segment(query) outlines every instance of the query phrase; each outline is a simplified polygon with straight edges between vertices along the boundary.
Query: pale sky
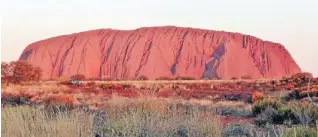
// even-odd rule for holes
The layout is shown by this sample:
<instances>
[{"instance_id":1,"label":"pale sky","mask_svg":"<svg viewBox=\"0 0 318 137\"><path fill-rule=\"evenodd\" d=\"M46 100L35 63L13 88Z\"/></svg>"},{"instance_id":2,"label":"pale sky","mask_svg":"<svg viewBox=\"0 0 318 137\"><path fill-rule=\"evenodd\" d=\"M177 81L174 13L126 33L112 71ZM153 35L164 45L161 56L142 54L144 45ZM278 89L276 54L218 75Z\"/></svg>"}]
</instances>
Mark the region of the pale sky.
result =
<instances>
[{"instance_id":1,"label":"pale sky","mask_svg":"<svg viewBox=\"0 0 318 137\"><path fill-rule=\"evenodd\" d=\"M29 44L36 41L55 36L94 29L106 28L125 29L133 29L146 26L160 26L169 25L227 31L234 32L238 32L255 36L265 40L281 43L286 47L303 71L311 72L318 77L318 2L315 0L2 0L1 5L1 53L2 61L8 61L17 60L24 48Z\"/></svg>"}]
</instances>

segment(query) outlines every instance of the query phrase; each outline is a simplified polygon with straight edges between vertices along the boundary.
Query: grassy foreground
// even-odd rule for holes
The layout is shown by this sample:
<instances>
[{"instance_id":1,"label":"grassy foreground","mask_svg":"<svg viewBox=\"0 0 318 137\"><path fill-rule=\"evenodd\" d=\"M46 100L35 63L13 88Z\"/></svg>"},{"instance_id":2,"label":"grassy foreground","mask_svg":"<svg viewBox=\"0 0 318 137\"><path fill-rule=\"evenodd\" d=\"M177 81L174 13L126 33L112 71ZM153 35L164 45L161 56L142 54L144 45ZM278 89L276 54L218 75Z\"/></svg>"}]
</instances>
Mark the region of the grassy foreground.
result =
<instances>
[{"instance_id":1,"label":"grassy foreground","mask_svg":"<svg viewBox=\"0 0 318 137\"><path fill-rule=\"evenodd\" d=\"M221 136L222 132L222 124L220 120L220 116L215 114L213 111L202 112L199 107L185 105L174 103L167 103L166 101L152 100L137 100L132 102L116 99L116 101L110 101L108 107L101 111L90 111L89 109L81 108L73 108L65 106L62 107L50 106L43 107L19 106L14 107L10 106L2 108L2 136L19 137L45 137L83 137L100 136L105 137L128 136L150 137L161 136Z\"/></svg>"},{"instance_id":2,"label":"grassy foreground","mask_svg":"<svg viewBox=\"0 0 318 137\"><path fill-rule=\"evenodd\" d=\"M2 132L2 136L7 137L65 137L69 136L70 137L86 137L91 136L92 132L91 133L91 129L93 122L93 118L91 115L87 115L83 113L78 112L66 113L60 113L55 116L53 116L49 113L42 110L38 108L18 106L19 107L8 107L2 108Z\"/></svg>"},{"instance_id":3,"label":"grassy foreground","mask_svg":"<svg viewBox=\"0 0 318 137\"><path fill-rule=\"evenodd\" d=\"M224 137L302 137L317 137L316 129L298 125L291 128L283 125L267 125L264 127L258 127L253 124L242 121L233 123L225 124L222 120L221 115L215 111L224 108L231 108L242 109L242 103L226 102L210 105L196 105L192 102L183 102L180 100L167 100L155 98L127 99L118 97L109 100L107 106L101 110L93 110L83 107L78 107L74 108L70 106L58 104L51 105L29 106L8 106L2 107L2 135L5 137ZM248 107L243 110L249 111Z\"/></svg>"}]
</instances>

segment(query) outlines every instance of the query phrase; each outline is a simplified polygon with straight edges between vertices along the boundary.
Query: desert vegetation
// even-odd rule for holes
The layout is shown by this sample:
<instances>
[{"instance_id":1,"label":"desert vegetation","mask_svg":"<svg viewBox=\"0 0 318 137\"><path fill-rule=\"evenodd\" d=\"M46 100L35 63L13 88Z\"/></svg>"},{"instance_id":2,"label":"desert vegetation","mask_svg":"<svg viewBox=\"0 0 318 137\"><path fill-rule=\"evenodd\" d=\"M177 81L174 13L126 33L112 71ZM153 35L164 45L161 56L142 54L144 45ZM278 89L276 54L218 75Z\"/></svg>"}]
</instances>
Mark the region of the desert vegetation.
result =
<instances>
[{"instance_id":1,"label":"desert vegetation","mask_svg":"<svg viewBox=\"0 0 318 137\"><path fill-rule=\"evenodd\" d=\"M170 136L179 136L183 137L194 136L210 136L214 137L223 136L228 137L232 136L261 137L317 137L318 107L314 105L318 100L318 78L313 78L310 73L301 73L278 80L252 80L246 77L240 79L226 80L196 80L186 77L171 78L167 77L161 77L156 80L149 80L145 75L132 80L113 81L115 80L95 81L87 78L83 75L79 74L69 77L61 77L52 81L41 81L41 70L24 62L11 62L1 64L2 74L1 98L2 112L2 136L50 136L55 137L76 136L93 136L97 137L120 136L137 136L141 137ZM81 81L81 86L74 85L70 80L77 80Z\"/></svg>"},{"instance_id":2,"label":"desert vegetation","mask_svg":"<svg viewBox=\"0 0 318 137\"><path fill-rule=\"evenodd\" d=\"M9 63L3 62L1 64L1 77L2 85L7 85L11 83L16 84L20 84L21 82L38 81L41 79L42 75L42 70L38 67L34 67L26 62L22 61L14 61Z\"/></svg>"}]
</instances>

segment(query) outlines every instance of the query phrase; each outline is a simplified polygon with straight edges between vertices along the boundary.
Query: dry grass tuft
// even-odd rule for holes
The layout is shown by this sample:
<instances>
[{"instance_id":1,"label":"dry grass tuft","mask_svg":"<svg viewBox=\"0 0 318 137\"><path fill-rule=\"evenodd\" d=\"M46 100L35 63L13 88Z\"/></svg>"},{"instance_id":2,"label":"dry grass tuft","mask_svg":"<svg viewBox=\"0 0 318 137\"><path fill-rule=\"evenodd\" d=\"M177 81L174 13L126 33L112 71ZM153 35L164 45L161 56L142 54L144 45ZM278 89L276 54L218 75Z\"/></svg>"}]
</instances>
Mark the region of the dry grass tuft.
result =
<instances>
[{"instance_id":1,"label":"dry grass tuft","mask_svg":"<svg viewBox=\"0 0 318 137\"><path fill-rule=\"evenodd\" d=\"M36 108L30 107L21 106L17 107L6 107L2 108L2 113L1 111L2 117L2 136L11 137L85 137L92 136L91 128L93 123L92 119L93 119L92 115L89 115L82 112L59 113L53 116L49 112Z\"/></svg>"}]
</instances>

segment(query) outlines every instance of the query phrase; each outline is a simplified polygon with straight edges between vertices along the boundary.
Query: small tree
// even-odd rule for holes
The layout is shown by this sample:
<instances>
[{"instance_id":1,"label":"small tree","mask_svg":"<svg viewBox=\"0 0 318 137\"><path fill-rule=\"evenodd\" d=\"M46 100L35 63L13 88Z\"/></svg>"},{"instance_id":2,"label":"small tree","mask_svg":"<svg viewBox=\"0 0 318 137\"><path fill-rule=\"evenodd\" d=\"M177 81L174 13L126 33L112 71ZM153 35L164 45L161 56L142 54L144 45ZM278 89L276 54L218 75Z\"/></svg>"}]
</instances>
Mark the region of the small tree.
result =
<instances>
[{"instance_id":1,"label":"small tree","mask_svg":"<svg viewBox=\"0 0 318 137\"><path fill-rule=\"evenodd\" d=\"M9 84L9 82L13 74L12 75L13 71L13 68L11 64L10 63L2 62L1 65L1 80L2 84Z\"/></svg>"},{"instance_id":2,"label":"small tree","mask_svg":"<svg viewBox=\"0 0 318 137\"><path fill-rule=\"evenodd\" d=\"M33 72L31 77L33 81L39 81L40 80L42 76L42 72L43 72L41 68L37 67L34 67L32 72Z\"/></svg>"},{"instance_id":3,"label":"small tree","mask_svg":"<svg viewBox=\"0 0 318 137\"><path fill-rule=\"evenodd\" d=\"M10 63L12 64L14 68L13 71L13 75L12 79L13 83L18 84L16 83L20 83L26 81L31 81L32 79L33 68L32 65L31 65L24 61L15 61Z\"/></svg>"},{"instance_id":4,"label":"small tree","mask_svg":"<svg viewBox=\"0 0 318 137\"><path fill-rule=\"evenodd\" d=\"M1 64L1 68L2 72L1 73L1 77L3 81L3 83L9 84L10 83L18 84L22 82L34 81L38 81L41 79L42 75L42 70L38 67L34 67L30 64L24 61L15 61L8 63L2 62Z\"/></svg>"}]
</instances>

